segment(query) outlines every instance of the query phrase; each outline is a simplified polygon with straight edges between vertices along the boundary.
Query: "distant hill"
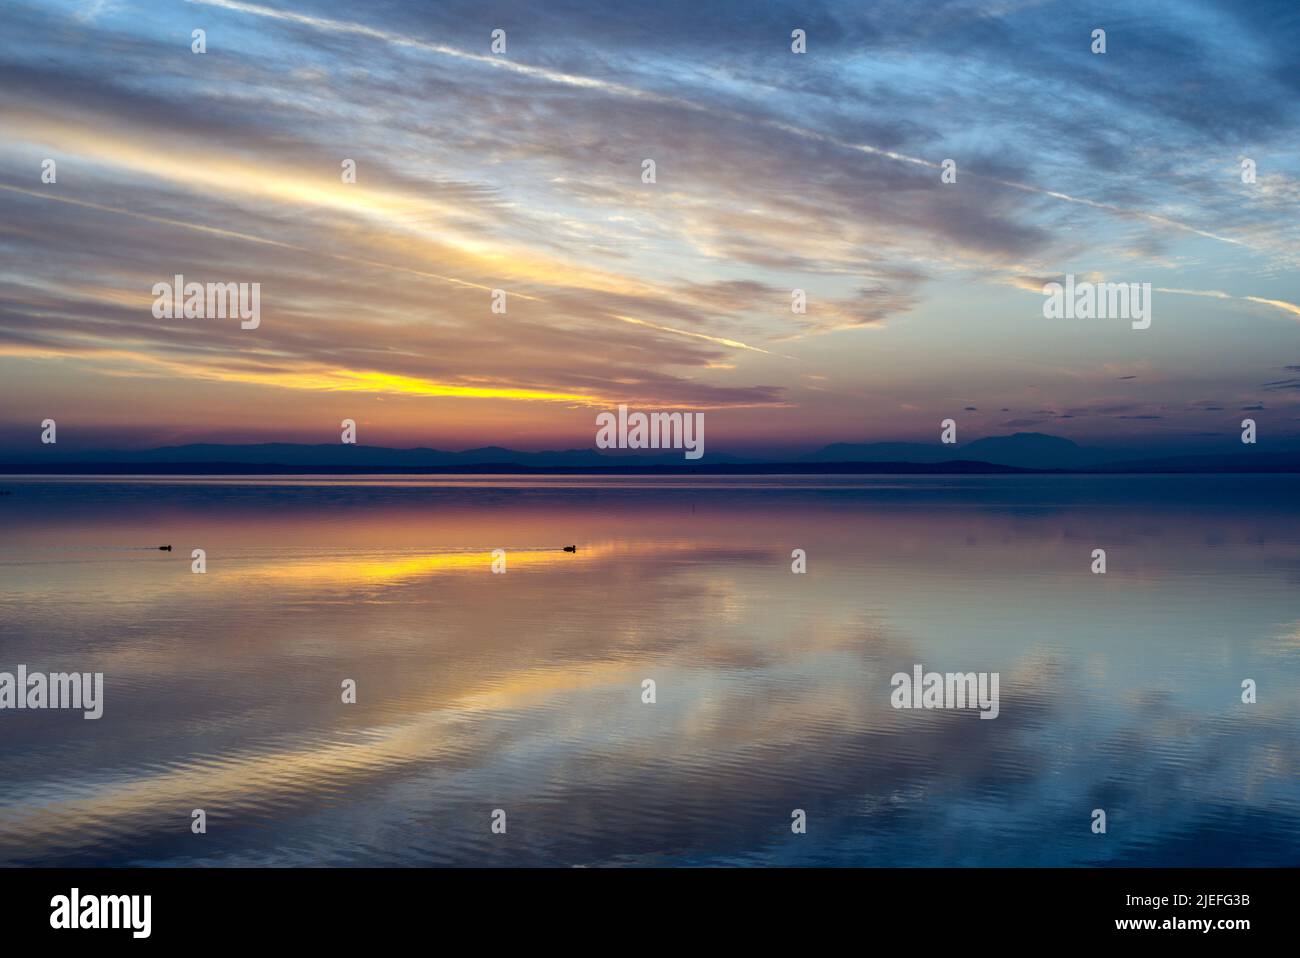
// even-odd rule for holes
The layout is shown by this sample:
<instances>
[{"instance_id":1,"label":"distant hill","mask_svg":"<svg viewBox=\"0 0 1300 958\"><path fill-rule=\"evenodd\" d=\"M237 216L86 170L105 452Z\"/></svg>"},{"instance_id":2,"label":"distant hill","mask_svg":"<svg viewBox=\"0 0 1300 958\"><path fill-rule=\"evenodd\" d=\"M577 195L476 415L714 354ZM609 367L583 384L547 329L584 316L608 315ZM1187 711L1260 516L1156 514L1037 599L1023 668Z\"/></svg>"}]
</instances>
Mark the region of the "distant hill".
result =
<instances>
[{"instance_id":1,"label":"distant hill","mask_svg":"<svg viewBox=\"0 0 1300 958\"><path fill-rule=\"evenodd\" d=\"M67 451L49 446L20 455L0 455L0 473L124 474L132 472L166 474L310 473L421 472L509 473L650 472L701 474L844 473L904 473L954 474L1026 472L1300 472L1300 451L1264 452L1252 445L1231 453L1138 457L1129 452L1081 447L1069 439L1038 433L1019 433L975 440L966 444L908 443L833 444L791 461L771 461L709 452L699 461L685 460L680 450L612 454L591 449L528 452L493 446L455 452L428 448L398 449L365 445L268 443L260 444L193 444L132 451Z\"/></svg>"},{"instance_id":2,"label":"distant hill","mask_svg":"<svg viewBox=\"0 0 1300 958\"><path fill-rule=\"evenodd\" d=\"M231 475L320 474L325 475L390 474L530 474L563 475L587 474L638 475L778 475L943 474L962 475L1030 473L1035 471L993 464L960 460L928 464L904 462L862 463L744 463L663 461L641 462L616 459L596 466L561 465L535 466L508 462L463 464L434 467L401 465L381 466L330 465L288 466L278 463L201 462L111 463L70 462L39 465L0 465L0 474L103 475Z\"/></svg>"},{"instance_id":3,"label":"distant hill","mask_svg":"<svg viewBox=\"0 0 1300 958\"><path fill-rule=\"evenodd\" d=\"M1078 468L1099 462L1115 454L1102 450L1086 449L1067 439L1038 433L1017 433L1010 436L992 437L976 440L961 447L962 457L1032 468Z\"/></svg>"},{"instance_id":4,"label":"distant hill","mask_svg":"<svg viewBox=\"0 0 1300 958\"><path fill-rule=\"evenodd\" d=\"M912 443L833 444L805 457L800 461L825 462L852 461L862 462L907 461L922 463L948 461L956 458L1033 469L1076 469L1121 458L1122 454L1113 451L1086 449L1067 439L1039 433L1017 433L1008 436L990 437L955 445Z\"/></svg>"},{"instance_id":5,"label":"distant hill","mask_svg":"<svg viewBox=\"0 0 1300 958\"><path fill-rule=\"evenodd\" d=\"M11 464L99 463L109 465L204 464L277 465L293 471L306 468L385 469L437 469L468 466L511 465L539 468L556 467L596 467L628 461L649 464L683 463L682 451L652 452L643 456L609 456L590 449L537 452L526 452L499 447L485 447L455 452L426 448L403 449L338 443L311 445L283 443L258 444L194 444L133 451L93 451L64 453L53 449L43 450L38 454L0 459L0 467ZM709 455L710 462L734 462L730 456Z\"/></svg>"}]
</instances>

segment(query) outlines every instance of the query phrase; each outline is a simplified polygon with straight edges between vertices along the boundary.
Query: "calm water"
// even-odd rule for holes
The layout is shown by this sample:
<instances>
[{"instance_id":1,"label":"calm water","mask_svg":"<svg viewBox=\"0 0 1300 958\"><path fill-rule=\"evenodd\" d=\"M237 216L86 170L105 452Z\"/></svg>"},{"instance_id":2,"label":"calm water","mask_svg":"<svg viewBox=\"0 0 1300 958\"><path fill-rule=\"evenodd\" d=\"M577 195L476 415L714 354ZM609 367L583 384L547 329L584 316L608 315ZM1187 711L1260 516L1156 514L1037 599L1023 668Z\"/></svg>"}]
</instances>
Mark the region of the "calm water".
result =
<instances>
[{"instance_id":1,"label":"calm water","mask_svg":"<svg viewBox=\"0 0 1300 958\"><path fill-rule=\"evenodd\" d=\"M105 716L86 722L79 712L0 711L0 865L843 864L847 865L1300 864L1300 482L1285 477L581 479L1 481L0 671L103 671ZM1000 715L891 709L889 676L917 663L934 670L1000 672ZM1090 574L1092 549L1108 550L1108 574ZM208 834L190 834L193 808L207 810ZM791 574L792 549L807 550L808 574ZM190 573L193 547L207 550L207 574ZM1107 835L1091 834L1092 809L1107 810ZM807 810L807 835L790 832L793 808ZM492 809L507 810L507 834L489 831ZM494 548L507 549L507 574L491 574ZM1245 678L1258 682L1258 704L1240 702ZM358 703L341 703L340 683L356 680ZM657 682L657 703L641 703L642 679Z\"/></svg>"}]
</instances>

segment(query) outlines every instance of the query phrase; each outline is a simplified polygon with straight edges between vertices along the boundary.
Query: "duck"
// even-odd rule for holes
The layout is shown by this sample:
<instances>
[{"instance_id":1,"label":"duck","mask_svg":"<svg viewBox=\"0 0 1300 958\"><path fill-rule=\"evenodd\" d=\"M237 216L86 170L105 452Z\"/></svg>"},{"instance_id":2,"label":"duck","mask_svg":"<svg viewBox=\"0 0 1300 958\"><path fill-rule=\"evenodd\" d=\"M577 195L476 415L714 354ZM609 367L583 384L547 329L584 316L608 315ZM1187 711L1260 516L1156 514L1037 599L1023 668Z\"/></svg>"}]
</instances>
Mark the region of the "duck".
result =
<instances>
[{"instance_id":1,"label":"duck","mask_svg":"<svg viewBox=\"0 0 1300 958\"><path fill-rule=\"evenodd\" d=\"M576 553L576 545L570 545L563 547L563 551L571 553Z\"/></svg>"}]
</instances>

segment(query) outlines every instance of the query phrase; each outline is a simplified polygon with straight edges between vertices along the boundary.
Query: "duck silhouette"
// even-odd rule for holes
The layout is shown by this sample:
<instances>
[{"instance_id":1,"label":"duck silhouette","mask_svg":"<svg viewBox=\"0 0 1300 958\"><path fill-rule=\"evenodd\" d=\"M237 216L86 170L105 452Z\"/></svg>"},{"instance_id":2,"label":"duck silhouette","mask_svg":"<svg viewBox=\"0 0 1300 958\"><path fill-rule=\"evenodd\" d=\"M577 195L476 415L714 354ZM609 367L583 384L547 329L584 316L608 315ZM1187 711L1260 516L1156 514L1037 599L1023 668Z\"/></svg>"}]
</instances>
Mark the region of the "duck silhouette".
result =
<instances>
[{"instance_id":1,"label":"duck silhouette","mask_svg":"<svg viewBox=\"0 0 1300 958\"><path fill-rule=\"evenodd\" d=\"M570 545L563 547L563 551L571 553L576 553L576 545Z\"/></svg>"},{"instance_id":2,"label":"duck silhouette","mask_svg":"<svg viewBox=\"0 0 1300 958\"><path fill-rule=\"evenodd\" d=\"M164 545L159 547L159 551L172 551L172 545Z\"/></svg>"}]
</instances>

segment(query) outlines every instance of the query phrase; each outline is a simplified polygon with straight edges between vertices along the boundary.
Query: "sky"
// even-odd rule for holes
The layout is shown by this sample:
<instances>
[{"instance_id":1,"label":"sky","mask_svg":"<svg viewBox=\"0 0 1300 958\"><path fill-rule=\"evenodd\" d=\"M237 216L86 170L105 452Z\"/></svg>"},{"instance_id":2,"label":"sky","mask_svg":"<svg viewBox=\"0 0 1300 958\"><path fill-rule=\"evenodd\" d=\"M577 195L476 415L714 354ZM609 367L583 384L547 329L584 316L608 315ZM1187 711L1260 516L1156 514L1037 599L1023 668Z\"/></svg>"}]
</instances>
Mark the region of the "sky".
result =
<instances>
[{"instance_id":1,"label":"sky","mask_svg":"<svg viewBox=\"0 0 1300 958\"><path fill-rule=\"evenodd\" d=\"M1238 442L1243 417L1257 420L1260 446L1300 443L1300 9L1294 3L778 2L446 2L7 0L0 10L0 452L39 449L42 419L56 420L60 449L132 449L193 442L337 442L348 417L361 444L458 449L497 444L526 450L592 448L601 410L703 411L710 451L781 453L845 441L939 441L941 420L954 419L959 441L1032 430L1104 446L1180 451ZM1045 318L1043 285L1069 274L1083 281L1151 284L1151 328L1135 330L1126 318ZM260 283L260 324L253 330L230 318L155 318L153 287L180 274L186 281ZM805 31L806 53L792 52L792 30ZM792 311L792 290L805 291L806 312Z\"/></svg>"}]
</instances>

